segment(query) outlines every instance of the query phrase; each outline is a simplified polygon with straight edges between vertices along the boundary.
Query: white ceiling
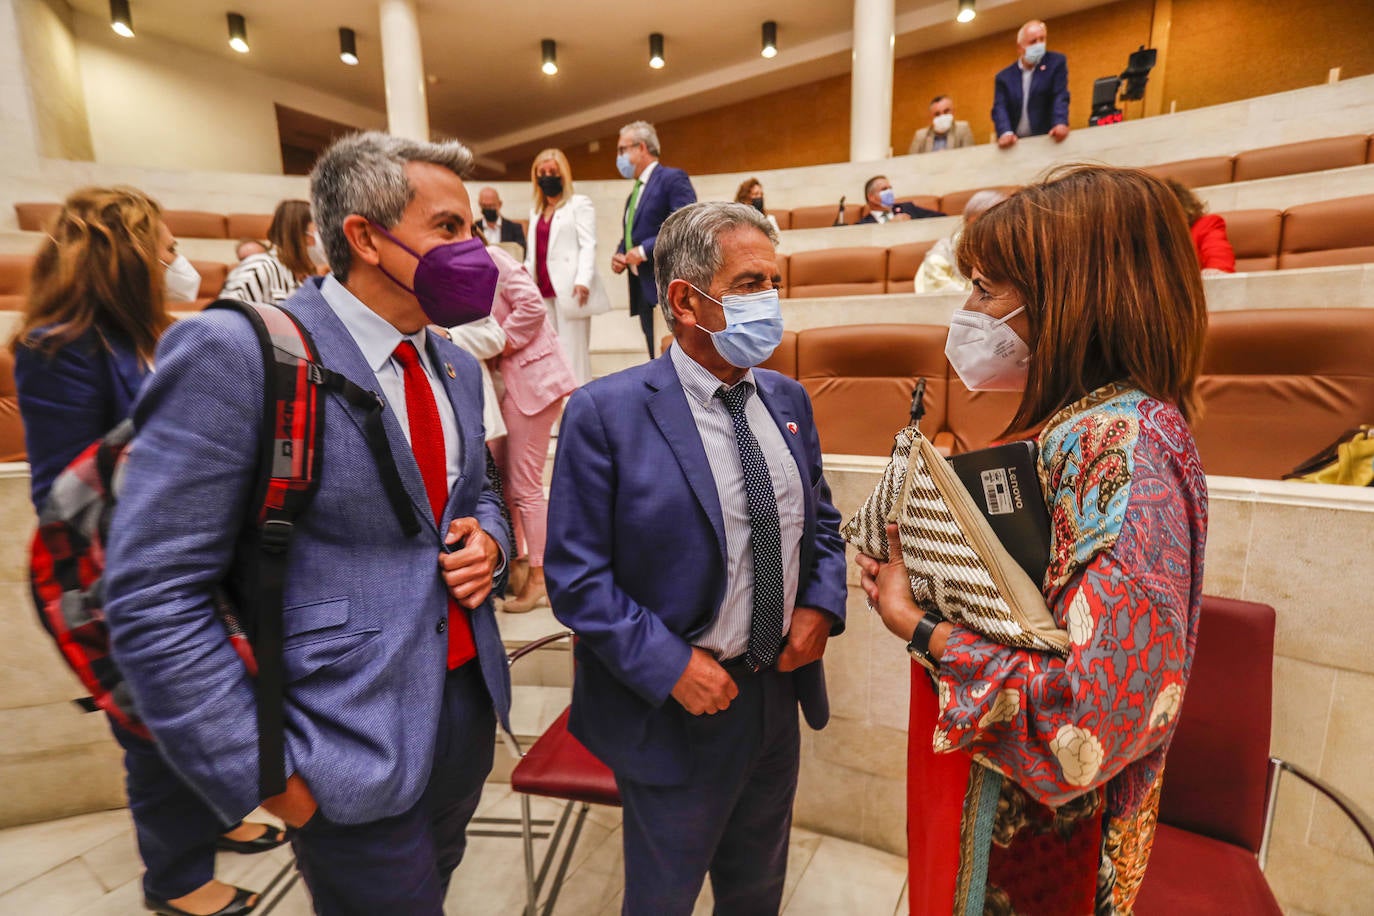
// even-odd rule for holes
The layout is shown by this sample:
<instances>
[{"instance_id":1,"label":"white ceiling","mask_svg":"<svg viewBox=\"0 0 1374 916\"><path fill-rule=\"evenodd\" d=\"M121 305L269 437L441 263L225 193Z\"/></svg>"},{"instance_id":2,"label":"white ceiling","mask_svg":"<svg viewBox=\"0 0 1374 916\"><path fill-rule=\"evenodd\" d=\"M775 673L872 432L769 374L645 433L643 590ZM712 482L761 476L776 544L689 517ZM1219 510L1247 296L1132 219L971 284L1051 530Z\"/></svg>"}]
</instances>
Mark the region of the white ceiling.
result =
<instances>
[{"instance_id":1,"label":"white ceiling","mask_svg":"<svg viewBox=\"0 0 1374 916\"><path fill-rule=\"evenodd\" d=\"M633 114L667 119L844 72L849 67L853 5L847 0L694 0L690 3L631 3L606 0L471 2L421 0L418 5L432 130L466 140L487 157L501 158L550 136L592 137L607 132ZM274 0L131 0L134 29L232 60L255 71L301 83L375 109L385 109L376 0L331 0L327 3ZM979 0L979 18L966 26L953 22L958 0L896 0L898 57L1012 28L1030 16L1049 17L1109 0ZM226 12L244 14L252 53L240 55L227 48ZM338 27L355 29L361 64L351 68L338 60ZM780 54L770 61L759 56L761 23L769 18L778 22ZM667 67L657 71L647 67L649 33L665 34ZM556 39L559 73L551 78L540 72L540 39ZM69 0L76 10L108 20L108 0Z\"/></svg>"}]
</instances>

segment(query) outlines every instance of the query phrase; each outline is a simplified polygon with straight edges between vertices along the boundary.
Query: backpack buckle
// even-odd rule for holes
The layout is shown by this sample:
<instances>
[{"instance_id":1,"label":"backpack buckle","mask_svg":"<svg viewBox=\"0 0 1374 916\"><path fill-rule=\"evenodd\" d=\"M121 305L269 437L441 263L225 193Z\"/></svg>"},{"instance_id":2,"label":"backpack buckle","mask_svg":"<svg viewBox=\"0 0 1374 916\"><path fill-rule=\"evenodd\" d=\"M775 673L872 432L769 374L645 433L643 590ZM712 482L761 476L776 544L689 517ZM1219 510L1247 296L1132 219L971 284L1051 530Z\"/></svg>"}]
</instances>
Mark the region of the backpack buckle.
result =
<instances>
[{"instance_id":1,"label":"backpack buckle","mask_svg":"<svg viewBox=\"0 0 1374 916\"><path fill-rule=\"evenodd\" d=\"M269 520L262 526L260 544L263 551L272 554L284 553L289 545L293 532L293 523L285 520Z\"/></svg>"}]
</instances>

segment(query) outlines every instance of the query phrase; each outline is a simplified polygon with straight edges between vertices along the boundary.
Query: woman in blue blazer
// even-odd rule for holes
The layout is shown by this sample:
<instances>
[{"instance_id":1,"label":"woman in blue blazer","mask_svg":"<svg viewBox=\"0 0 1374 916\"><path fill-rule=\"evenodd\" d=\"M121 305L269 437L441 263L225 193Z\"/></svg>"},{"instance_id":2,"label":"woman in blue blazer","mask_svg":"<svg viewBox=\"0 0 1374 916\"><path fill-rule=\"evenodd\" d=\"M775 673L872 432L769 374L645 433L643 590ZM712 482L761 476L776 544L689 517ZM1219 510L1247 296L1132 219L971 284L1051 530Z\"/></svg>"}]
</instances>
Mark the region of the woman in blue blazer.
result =
<instances>
[{"instance_id":1,"label":"woman in blue blazer","mask_svg":"<svg viewBox=\"0 0 1374 916\"><path fill-rule=\"evenodd\" d=\"M194 301L200 280L163 222L159 204L131 188L90 188L73 193L66 201L36 259L24 318L13 342L16 382L31 472L31 496L40 512L56 477L79 454L127 417L145 377L152 371L155 343L171 321L165 304L169 300ZM152 742L111 720L111 729L125 752L126 786L145 871L145 906L159 914L234 916L252 911L258 895L214 880L214 858L217 847L250 853L274 848L286 839L280 829L246 822L228 831L202 800L175 775Z\"/></svg>"}]
</instances>

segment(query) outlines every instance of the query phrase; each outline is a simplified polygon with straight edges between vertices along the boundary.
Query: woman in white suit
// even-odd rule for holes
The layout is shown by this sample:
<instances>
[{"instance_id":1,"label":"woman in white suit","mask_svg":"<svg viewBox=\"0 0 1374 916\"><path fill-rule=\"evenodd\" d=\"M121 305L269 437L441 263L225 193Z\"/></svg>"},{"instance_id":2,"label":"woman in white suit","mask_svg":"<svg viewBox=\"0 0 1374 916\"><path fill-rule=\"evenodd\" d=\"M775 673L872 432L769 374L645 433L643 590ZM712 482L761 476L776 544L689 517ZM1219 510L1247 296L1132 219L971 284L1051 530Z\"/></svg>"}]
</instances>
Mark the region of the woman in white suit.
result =
<instances>
[{"instance_id":1,"label":"woman in white suit","mask_svg":"<svg viewBox=\"0 0 1374 916\"><path fill-rule=\"evenodd\" d=\"M534 205L531 211L525 267L538 285L553 324L570 362L578 385L585 384L591 377L589 342L591 317L609 310L610 303L596 267L595 207L587 196L574 194L570 164L561 149L545 149L534 158L531 171Z\"/></svg>"}]
</instances>

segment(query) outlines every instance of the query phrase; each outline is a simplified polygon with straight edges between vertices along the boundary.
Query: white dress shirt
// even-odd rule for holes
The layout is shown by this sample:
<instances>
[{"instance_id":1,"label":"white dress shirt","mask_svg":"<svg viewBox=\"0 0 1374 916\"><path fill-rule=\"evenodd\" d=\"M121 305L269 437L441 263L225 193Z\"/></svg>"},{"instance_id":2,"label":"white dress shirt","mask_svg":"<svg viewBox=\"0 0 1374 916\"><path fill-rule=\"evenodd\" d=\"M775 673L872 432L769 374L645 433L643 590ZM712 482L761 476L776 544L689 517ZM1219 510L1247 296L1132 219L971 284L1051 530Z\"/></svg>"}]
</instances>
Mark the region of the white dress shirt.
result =
<instances>
[{"instance_id":1,"label":"white dress shirt","mask_svg":"<svg viewBox=\"0 0 1374 916\"><path fill-rule=\"evenodd\" d=\"M1022 64L1023 104L1020 119L1015 131L1018 137L1026 137L1030 135L1032 130L1028 114L1029 92L1036 67L1026 69Z\"/></svg>"}]
</instances>

